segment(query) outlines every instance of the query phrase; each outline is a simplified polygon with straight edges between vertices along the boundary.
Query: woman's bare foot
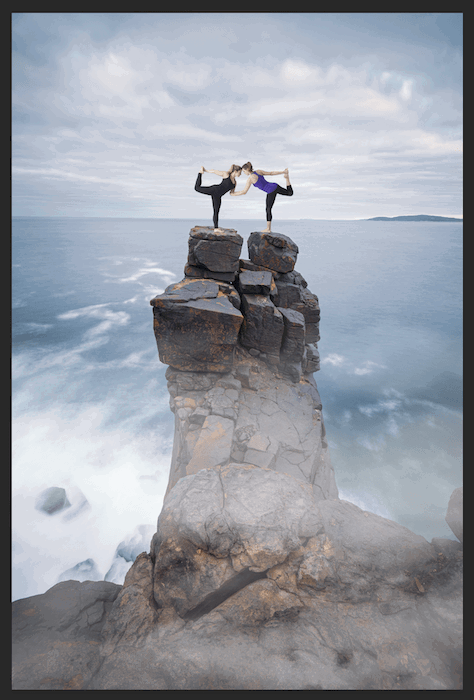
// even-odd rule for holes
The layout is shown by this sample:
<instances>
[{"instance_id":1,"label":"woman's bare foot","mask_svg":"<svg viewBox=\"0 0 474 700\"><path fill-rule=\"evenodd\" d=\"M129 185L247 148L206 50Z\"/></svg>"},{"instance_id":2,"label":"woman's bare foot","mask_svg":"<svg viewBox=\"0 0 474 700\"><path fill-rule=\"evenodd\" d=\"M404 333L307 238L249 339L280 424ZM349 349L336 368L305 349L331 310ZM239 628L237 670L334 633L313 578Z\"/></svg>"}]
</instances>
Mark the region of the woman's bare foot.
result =
<instances>
[{"instance_id":1,"label":"woman's bare foot","mask_svg":"<svg viewBox=\"0 0 474 700\"><path fill-rule=\"evenodd\" d=\"M219 233L224 232L223 229L219 228L214 228L214 232L218 232Z\"/></svg>"},{"instance_id":2,"label":"woman's bare foot","mask_svg":"<svg viewBox=\"0 0 474 700\"><path fill-rule=\"evenodd\" d=\"M269 228L267 228L261 231L262 232L271 233L271 229Z\"/></svg>"}]
</instances>

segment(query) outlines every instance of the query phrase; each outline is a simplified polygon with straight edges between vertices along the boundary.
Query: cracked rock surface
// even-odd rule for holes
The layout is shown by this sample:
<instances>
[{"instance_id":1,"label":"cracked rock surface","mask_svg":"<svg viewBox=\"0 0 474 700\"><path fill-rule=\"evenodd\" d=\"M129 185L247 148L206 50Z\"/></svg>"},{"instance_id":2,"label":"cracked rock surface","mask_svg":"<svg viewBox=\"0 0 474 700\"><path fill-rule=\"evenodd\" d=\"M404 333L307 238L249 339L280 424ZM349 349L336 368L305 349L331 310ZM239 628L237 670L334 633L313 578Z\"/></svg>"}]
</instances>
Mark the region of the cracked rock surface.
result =
<instances>
[{"instance_id":1,"label":"cracked rock surface","mask_svg":"<svg viewBox=\"0 0 474 700\"><path fill-rule=\"evenodd\" d=\"M153 299L154 330L161 361L169 365L165 374L176 424L168 488L149 550L138 554L121 587L110 582L64 581L42 595L13 602L13 689L54 690L441 690L462 689L462 488L454 491L445 518L459 542L438 537L429 542L402 526L340 499L326 441L321 400L312 373L319 369L319 301L295 267L298 246L283 234L252 233L248 243L250 261L239 259L243 239L232 229L215 232L207 227L192 228L184 279Z\"/></svg>"},{"instance_id":2,"label":"cracked rock surface","mask_svg":"<svg viewBox=\"0 0 474 700\"><path fill-rule=\"evenodd\" d=\"M123 588L106 582L67 582L54 587L45 594L14 603L13 633L14 645L13 689L181 690L285 690L296 689L344 690L431 690L462 689L462 549L444 555L432 544L397 524L338 499L315 501L311 485L268 469L234 464L185 477L166 498L149 554L141 553L127 574ZM246 493L250 485L253 495L249 502Z\"/></svg>"},{"instance_id":3,"label":"cracked rock surface","mask_svg":"<svg viewBox=\"0 0 474 700\"><path fill-rule=\"evenodd\" d=\"M311 374L303 375L296 384L258 358L254 357L243 348L237 348L232 369L228 374L206 373L185 373L169 367L166 373L170 395L170 406L175 415L175 429L173 453L167 494L181 478L205 468L223 466L235 461L271 469L290 475L299 480L314 485L317 498L337 498L338 492L326 442L321 402L314 379Z\"/></svg>"}]
</instances>

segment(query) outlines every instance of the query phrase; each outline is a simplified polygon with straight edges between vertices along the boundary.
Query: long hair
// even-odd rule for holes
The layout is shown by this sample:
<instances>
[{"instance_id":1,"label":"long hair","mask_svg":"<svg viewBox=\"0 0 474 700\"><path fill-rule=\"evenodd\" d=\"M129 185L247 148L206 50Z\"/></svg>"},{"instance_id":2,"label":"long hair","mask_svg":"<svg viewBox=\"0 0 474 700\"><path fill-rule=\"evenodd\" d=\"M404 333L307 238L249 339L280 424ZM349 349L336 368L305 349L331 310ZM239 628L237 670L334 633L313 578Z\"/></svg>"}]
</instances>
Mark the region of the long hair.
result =
<instances>
[{"instance_id":1,"label":"long hair","mask_svg":"<svg viewBox=\"0 0 474 700\"><path fill-rule=\"evenodd\" d=\"M242 169L242 167L238 165L234 164L233 164L230 172L229 177L235 172L241 171ZM231 177L231 183L232 181L235 189L236 184L234 180L233 182Z\"/></svg>"},{"instance_id":2,"label":"long hair","mask_svg":"<svg viewBox=\"0 0 474 700\"><path fill-rule=\"evenodd\" d=\"M250 172L253 172L253 167L251 163L252 162L247 162L242 166L242 170L244 170L244 169Z\"/></svg>"}]
</instances>

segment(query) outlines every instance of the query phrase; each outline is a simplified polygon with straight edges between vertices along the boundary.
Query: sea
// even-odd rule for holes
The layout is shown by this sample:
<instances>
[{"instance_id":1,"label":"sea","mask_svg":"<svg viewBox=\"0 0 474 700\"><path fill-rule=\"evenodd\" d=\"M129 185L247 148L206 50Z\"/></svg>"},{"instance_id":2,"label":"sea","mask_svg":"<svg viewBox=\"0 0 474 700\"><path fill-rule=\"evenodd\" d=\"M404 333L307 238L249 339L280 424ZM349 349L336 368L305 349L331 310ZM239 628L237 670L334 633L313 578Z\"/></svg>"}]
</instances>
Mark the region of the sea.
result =
<instances>
[{"instance_id":1,"label":"sea","mask_svg":"<svg viewBox=\"0 0 474 700\"><path fill-rule=\"evenodd\" d=\"M172 449L174 417L170 411L164 366L159 360L153 331L151 299L184 275L190 229L195 225L210 225L211 221L183 219L13 217L12 236L12 600L40 594L65 578L102 580L107 576L120 544L155 529L167 484ZM430 540L435 536L456 539L444 520L451 492L462 483L462 223L372 221L274 220L273 229L290 237L300 247L296 267L318 298L321 310L320 341L321 370L314 375L321 397L330 453L340 497L381 516L395 521ZM65 489L68 508L51 514L37 508L44 491L52 486ZM251 232L263 230L262 220L222 220L219 225L237 230L244 240L242 258L248 258L246 242Z\"/></svg>"}]
</instances>

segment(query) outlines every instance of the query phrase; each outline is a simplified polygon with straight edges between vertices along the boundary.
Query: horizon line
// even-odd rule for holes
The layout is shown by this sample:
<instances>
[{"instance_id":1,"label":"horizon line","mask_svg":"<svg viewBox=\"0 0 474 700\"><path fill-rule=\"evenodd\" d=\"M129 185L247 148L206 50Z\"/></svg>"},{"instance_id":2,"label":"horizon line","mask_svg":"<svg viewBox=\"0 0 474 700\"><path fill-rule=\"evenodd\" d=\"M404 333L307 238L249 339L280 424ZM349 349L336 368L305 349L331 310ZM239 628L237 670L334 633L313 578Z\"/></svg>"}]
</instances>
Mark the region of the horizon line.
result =
<instances>
[{"instance_id":1,"label":"horizon line","mask_svg":"<svg viewBox=\"0 0 474 700\"><path fill-rule=\"evenodd\" d=\"M30 215L25 214L21 215L12 215L11 219L18 218L83 218L112 219L141 219L164 220L173 220L194 221L196 217L169 217L135 216L96 216L48 215ZM331 219L327 218L317 219L312 218L280 219L280 221L368 221L379 217L371 217L367 218L337 218ZM433 214L424 216L437 216L445 218L457 219L463 222L463 215L459 216ZM233 218L234 221L256 221L258 217L253 218L240 218L242 219ZM398 216L419 216L421 215L408 214L406 215L395 215ZM230 219L223 219L220 221L230 221ZM397 218L388 216L384 218Z\"/></svg>"}]
</instances>

